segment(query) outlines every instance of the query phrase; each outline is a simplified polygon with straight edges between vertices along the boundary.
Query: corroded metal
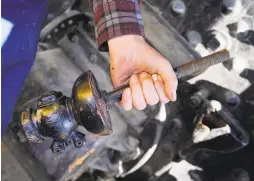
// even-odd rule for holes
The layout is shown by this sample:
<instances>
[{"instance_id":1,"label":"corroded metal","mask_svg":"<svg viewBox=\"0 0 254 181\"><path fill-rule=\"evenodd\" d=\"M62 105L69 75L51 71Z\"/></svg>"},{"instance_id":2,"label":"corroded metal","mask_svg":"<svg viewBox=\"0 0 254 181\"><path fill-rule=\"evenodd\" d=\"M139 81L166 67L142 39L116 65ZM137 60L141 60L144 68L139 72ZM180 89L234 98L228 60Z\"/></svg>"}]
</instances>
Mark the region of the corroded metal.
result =
<instances>
[{"instance_id":1,"label":"corroded metal","mask_svg":"<svg viewBox=\"0 0 254 181\"><path fill-rule=\"evenodd\" d=\"M93 133L103 135L107 135L112 133L112 128L111 121L107 108L107 104L104 99L102 93L99 88L96 80L92 72L90 71L84 73L75 81L72 92L72 96L74 108L74 111L81 125L83 126L89 131Z\"/></svg>"},{"instance_id":2,"label":"corroded metal","mask_svg":"<svg viewBox=\"0 0 254 181\"><path fill-rule=\"evenodd\" d=\"M78 77L73 86L72 94L71 98L65 96L60 92L52 91L42 95L37 101L37 105L36 109L25 109L21 114L21 122L28 139L32 142L41 143L43 142L45 138L54 138L51 147L52 152L56 154L62 154L65 149L65 147L73 143L76 148L80 148L85 140L85 135L76 130L79 124L84 127L90 132L100 135L108 135L112 133L112 129L111 120L107 108L107 95L106 91L100 91L96 80L92 72L88 71Z\"/></svg>"},{"instance_id":3,"label":"corroded metal","mask_svg":"<svg viewBox=\"0 0 254 181\"><path fill-rule=\"evenodd\" d=\"M21 122L23 126L25 132L29 140L32 142L42 143L46 137L53 138L53 142L51 146L52 152L56 154L60 154L64 151L65 147L72 143L73 143L76 148L82 146L85 139L85 135L76 131L78 125L73 113L71 103L71 99L65 96L60 92L51 91L41 96L38 100L37 108L33 110L32 108L24 110L21 115Z\"/></svg>"}]
</instances>

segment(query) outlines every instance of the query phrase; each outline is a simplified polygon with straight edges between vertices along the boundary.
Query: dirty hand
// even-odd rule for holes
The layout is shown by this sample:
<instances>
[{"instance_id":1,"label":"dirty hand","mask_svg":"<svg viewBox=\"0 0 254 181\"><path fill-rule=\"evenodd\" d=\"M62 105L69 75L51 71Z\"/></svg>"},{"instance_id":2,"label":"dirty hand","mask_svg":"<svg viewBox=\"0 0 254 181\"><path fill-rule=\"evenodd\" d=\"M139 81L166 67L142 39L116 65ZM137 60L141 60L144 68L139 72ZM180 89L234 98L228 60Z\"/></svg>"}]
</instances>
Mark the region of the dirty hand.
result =
<instances>
[{"instance_id":1,"label":"dirty hand","mask_svg":"<svg viewBox=\"0 0 254 181\"><path fill-rule=\"evenodd\" d=\"M120 104L125 110L129 110L133 107L137 109L137 110L141 110L145 108L147 104L154 105L161 101L162 103L166 103L170 101L175 101L176 99L177 80L174 72L170 64L167 59L166 59L146 42L142 36L136 35L126 35L114 38L108 41L109 50L110 54L110 67L111 77L113 82L113 86L116 88L125 84L129 82L130 88L125 89L122 96L122 100Z\"/></svg>"}]
</instances>

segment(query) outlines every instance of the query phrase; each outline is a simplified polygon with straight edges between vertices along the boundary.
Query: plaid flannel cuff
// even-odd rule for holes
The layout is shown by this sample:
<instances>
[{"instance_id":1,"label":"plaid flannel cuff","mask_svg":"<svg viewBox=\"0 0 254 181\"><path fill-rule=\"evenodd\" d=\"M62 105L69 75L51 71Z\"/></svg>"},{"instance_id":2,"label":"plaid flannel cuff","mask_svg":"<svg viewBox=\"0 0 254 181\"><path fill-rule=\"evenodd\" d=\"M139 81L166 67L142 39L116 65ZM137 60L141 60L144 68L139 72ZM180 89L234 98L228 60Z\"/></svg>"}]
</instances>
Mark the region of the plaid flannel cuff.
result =
<instances>
[{"instance_id":1,"label":"plaid flannel cuff","mask_svg":"<svg viewBox=\"0 0 254 181\"><path fill-rule=\"evenodd\" d=\"M140 12L138 0L101 0L96 2L93 6L94 13L95 29L97 39L97 43L99 50L103 51L107 51L108 49L107 41L113 38L118 36L131 34L144 36L144 30L142 18Z\"/></svg>"}]
</instances>

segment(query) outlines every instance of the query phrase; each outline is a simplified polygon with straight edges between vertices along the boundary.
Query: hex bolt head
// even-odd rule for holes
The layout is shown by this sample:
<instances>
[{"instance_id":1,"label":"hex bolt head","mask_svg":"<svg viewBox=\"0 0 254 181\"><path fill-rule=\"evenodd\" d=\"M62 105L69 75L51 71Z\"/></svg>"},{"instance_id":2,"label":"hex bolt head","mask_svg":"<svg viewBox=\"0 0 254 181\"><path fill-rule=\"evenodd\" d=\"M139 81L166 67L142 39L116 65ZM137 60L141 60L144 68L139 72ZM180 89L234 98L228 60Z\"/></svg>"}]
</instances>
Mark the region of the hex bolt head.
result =
<instances>
[{"instance_id":1,"label":"hex bolt head","mask_svg":"<svg viewBox=\"0 0 254 181\"><path fill-rule=\"evenodd\" d=\"M208 32L208 34L204 44L206 48L210 51L217 51L219 49L230 49L232 46L232 41L229 35L228 37L224 32L216 30L211 30L213 31Z\"/></svg>"},{"instance_id":2,"label":"hex bolt head","mask_svg":"<svg viewBox=\"0 0 254 181\"><path fill-rule=\"evenodd\" d=\"M238 24L239 23L234 23L227 25L228 31L229 29L229 33L232 37L236 37L237 36Z\"/></svg>"},{"instance_id":3,"label":"hex bolt head","mask_svg":"<svg viewBox=\"0 0 254 181\"><path fill-rule=\"evenodd\" d=\"M219 39L218 41L216 37L212 37L206 44L206 46L205 44L206 48L211 50L214 51L220 47L220 44Z\"/></svg>"},{"instance_id":4,"label":"hex bolt head","mask_svg":"<svg viewBox=\"0 0 254 181\"><path fill-rule=\"evenodd\" d=\"M65 28L65 24L63 22L61 25L61 28Z\"/></svg>"},{"instance_id":5,"label":"hex bolt head","mask_svg":"<svg viewBox=\"0 0 254 181\"><path fill-rule=\"evenodd\" d=\"M47 39L51 39L53 37L50 35L51 34L47 35Z\"/></svg>"},{"instance_id":6,"label":"hex bolt head","mask_svg":"<svg viewBox=\"0 0 254 181\"><path fill-rule=\"evenodd\" d=\"M55 18L54 14L49 13L47 16L48 21L49 20L53 20Z\"/></svg>"},{"instance_id":7,"label":"hex bolt head","mask_svg":"<svg viewBox=\"0 0 254 181\"><path fill-rule=\"evenodd\" d=\"M200 34L201 33L196 32L198 31L190 30L192 31L188 31L185 36L189 43L193 46L194 46L194 47L202 42L202 38Z\"/></svg>"},{"instance_id":8,"label":"hex bolt head","mask_svg":"<svg viewBox=\"0 0 254 181\"><path fill-rule=\"evenodd\" d=\"M69 20L68 23L69 25L73 24L73 20Z\"/></svg>"},{"instance_id":9,"label":"hex bolt head","mask_svg":"<svg viewBox=\"0 0 254 181\"><path fill-rule=\"evenodd\" d=\"M174 14L177 15L181 15L181 16L185 14L186 10L186 7L183 1L179 0L173 0L171 4L171 8Z\"/></svg>"},{"instance_id":10,"label":"hex bolt head","mask_svg":"<svg viewBox=\"0 0 254 181\"><path fill-rule=\"evenodd\" d=\"M225 96L226 101L228 105L232 108L236 108L238 107L240 103L240 99L238 95L235 93L231 91L226 91L224 96Z\"/></svg>"}]
</instances>

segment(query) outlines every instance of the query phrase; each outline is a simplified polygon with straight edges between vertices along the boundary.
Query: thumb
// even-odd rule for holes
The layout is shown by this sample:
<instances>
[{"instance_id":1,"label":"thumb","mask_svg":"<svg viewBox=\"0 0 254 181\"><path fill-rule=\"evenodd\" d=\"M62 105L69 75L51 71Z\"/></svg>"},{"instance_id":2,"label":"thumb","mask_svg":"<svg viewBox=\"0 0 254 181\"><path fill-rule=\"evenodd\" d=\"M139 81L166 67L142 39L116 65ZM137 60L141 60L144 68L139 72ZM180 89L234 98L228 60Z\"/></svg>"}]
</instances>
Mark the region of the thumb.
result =
<instances>
[{"instance_id":1,"label":"thumb","mask_svg":"<svg viewBox=\"0 0 254 181\"><path fill-rule=\"evenodd\" d=\"M175 73L170 63L166 60L165 59L164 63L159 64L158 66L159 66L157 70L158 70L158 74L160 75L162 79L164 84L164 88L166 96L172 101L175 101L177 98L176 92L178 83L178 81L176 77Z\"/></svg>"},{"instance_id":2,"label":"thumb","mask_svg":"<svg viewBox=\"0 0 254 181\"><path fill-rule=\"evenodd\" d=\"M110 71L112 83L114 88L117 88L124 85L128 83L129 76L124 73L110 69L112 70Z\"/></svg>"}]
</instances>

